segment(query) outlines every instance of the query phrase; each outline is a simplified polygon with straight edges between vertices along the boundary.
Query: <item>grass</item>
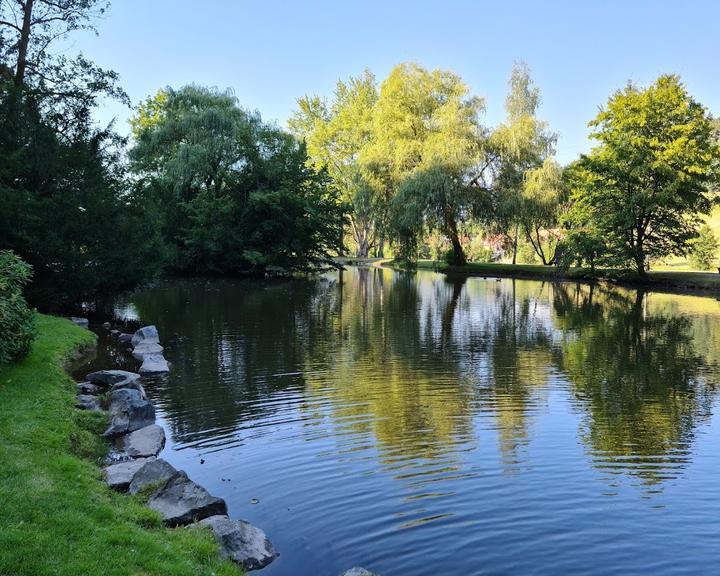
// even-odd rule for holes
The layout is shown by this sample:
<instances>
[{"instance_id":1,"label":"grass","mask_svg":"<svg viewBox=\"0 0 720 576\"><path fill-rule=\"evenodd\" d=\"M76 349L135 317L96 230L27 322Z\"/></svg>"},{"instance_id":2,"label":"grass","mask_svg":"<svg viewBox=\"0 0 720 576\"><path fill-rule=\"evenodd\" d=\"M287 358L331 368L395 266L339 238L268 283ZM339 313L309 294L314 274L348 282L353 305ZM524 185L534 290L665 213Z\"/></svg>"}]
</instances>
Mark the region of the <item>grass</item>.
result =
<instances>
[{"instance_id":1,"label":"grass","mask_svg":"<svg viewBox=\"0 0 720 576\"><path fill-rule=\"evenodd\" d=\"M62 365L80 349L94 344L94 335L64 319L38 315L38 337L29 356L21 362L0 368L0 532L0 576L89 575L126 576L237 575L242 573L234 564L219 559L217 546L210 531L188 528L170 529L163 526L160 517L142 504L141 499L113 492L102 482L98 462L108 448L97 434L106 424L104 415L77 411L73 408L75 387Z\"/></svg>"}]
</instances>

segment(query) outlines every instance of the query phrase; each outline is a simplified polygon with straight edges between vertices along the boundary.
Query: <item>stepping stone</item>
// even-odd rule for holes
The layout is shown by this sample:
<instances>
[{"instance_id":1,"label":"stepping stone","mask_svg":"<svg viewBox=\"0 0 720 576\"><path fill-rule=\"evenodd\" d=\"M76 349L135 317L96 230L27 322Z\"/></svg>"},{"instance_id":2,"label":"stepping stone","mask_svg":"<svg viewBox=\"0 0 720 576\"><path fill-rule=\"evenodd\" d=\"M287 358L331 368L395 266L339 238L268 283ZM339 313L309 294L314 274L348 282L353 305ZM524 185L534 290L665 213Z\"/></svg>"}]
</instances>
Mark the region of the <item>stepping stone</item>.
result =
<instances>
[{"instance_id":1,"label":"stepping stone","mask_svg":"<svg viewBox=\"0 0 720 576\"><path fill-rule=\"evenodd\" d=\"M206 526L211 528L221 548L221 555L232 560L240 565L246 570L260 569L271 563L277 556L272 544L267 537L263 530L243 520L233 520L225 515L214 515L199 522L198 526Z\"/></svg>"},{"instance_id":2,"label":"stepping stone","mask_svg":"<svg viewBox=\"0 0 720 576\"><path fill-rule=\"evenodd\" d=\"M142 365L139 370L140 374L157 373L164 373L169 372L169 366L166 360L162 354L149 354L144 356Z\"/></svg>"},{"instance_id":3,"label":"stepping stone","mask_svg":"<svg viewBox=\"0 0 720 576\"><path fill-rule=\"evenodd\" d=\"M154 457L132 460L115 464L105 467L103 471L103 475L107 484L112 488L119 491L126 491L133 479L136 472L148 463L154 461Z\"/></svg>"},{"instance_id":4,"label":"stepping stone","mask_svg":"<svg viewBox=\"0 0 720 576\"><path fill-rule=\"evenodd\" d=\"M153 424L140 429L121 437L117 442L118 448L133 458L140 458L152 456L156 456L163 449L165 442L165 434L163 429L160 425Z\"/></svg>"},{"instance_id":5,"label":"stepping stone","mask_svg":"<svg viewBox=\"0 0 720 576\"><path fill-rule=\"evenodd\" d=\"M124 388L112 392L109 396L109 409L111 416L111 423L103 435L110 438L119 436L145 428L155 423L155 410L153 404L147 400L142 398L142 393L136 389L130 388Z\"/></svg>"},{"instance_id":6,"label":"stepping stone","mask_svg":"<svg viewBox=\"0 0 720 576\"><path fill-rule=\"evenodd\" d=\"M134 348L136 346L142 342L159 344L159 336L157 328L153 325L141 328L135 332L131 339L131 343Z\"/></svg>"},{"instance_id":7,"label":"stepping stone","mask_svg":"<svg viewBox=\"0 0 720 576\"><path fill-rule=\"evenodd\" d=\"M161 514L166 524L170 526L186 525L205 518L216 515L223 515L227 513L227 507L225 501L208 493L204 488L191 481L183 471L179 471L168 480L149 500L148 506Z\"/></svg>"},{"instance_id":8,"label":"stepping stone","mask_svg":"<svg viewBox=\"0 0 720 576\"><path fill-rule=\"evenodd\" d=\"M82 410L90 410L97 411L101 410L101 406L100 401L96 396L84 394L79 394L77 397L75 407Z\"/></svg>"},{"instance_id":9,"label":"stepping stone","mask_svg":"<svg viewBox=\"0 0 720 576\"><path fill-rule=\"evenodd\" d=\"M120 335L120 331L116 329L112 329L111 331L110 329L110 334L115 337L117 337Z\"/></svg>"},{"instance_id":10,"label":"stepping stone","mask_svg":"<svg viewBox=\"0 0 720 576\"><path fill-rule=\"evenodd\" d=\"M77 390L78 394L93 395L98 395L102 393L102 390L98 386L93 384L89 382L82 382L77 384Z\"/></svg>"},{"instance_id":11,"label":"stepping stone","mask_svg":"<svg viewBox=\"0 0 720 576\"><path fill-rule=\"evenodd\" d=\"M106 387L110 387L119 385L123 385L127 386L139 381L140 375L136 373L120 370L103 370L91 373L86 376L86 380L95 385Z\"/></svg>"},{"instance_id":12,"label":"stepping stone","mask_svg":"<svg viewBox=\"0 0 720 576\"><path fill-rule=\"evenodd\" d=\"M118 337L118 342L121 343L130 343L132 339L133 335L125 333L120 333Z\"/></svg>"},{"instance_id":13,"label":"stepping stone","mask_svg":"<svg viewBox=\"0 0 720 576\"><path fill-rule=\"evenodd\" d=\"M365 569L361 567L353 567L346 571L339 576L377 576L376 574Z\"/></svg>"},{"instance_id":14,"label":"stepping stone","mask_svg":"<svg viewBox=\"0 0 720 576\"><path fill-rule=\"evenodd\" d=\"M175 468L163 459L154 459L141 467L135 474L129 486L129 492L134 495L141 490L144 486L161 482L165 482L177 472Z\"/></svg>"},{"instance_id":15,"label":"stepping stone","mask_svg":"<svg viewBox=\"0 0 720 576\"><path fill-rule=\"evenodd\" d=\"M102 327L107 330L110 330L111 326L111 324L110 322L106 322L102 324Z\"/></svg>"},{"instance_id":16,"label":"stepping stone","mask_svg":"<svg viewBox=\"0 0 720 576\"><path fill-rule=\"evenodd\" d=\"M133 349L132 354L135 359L142 361L147 355L154 354L158 354L162 355L164 348L160 344L154 343L150 343L142 342Z\"/></svg>"}]
</instances>

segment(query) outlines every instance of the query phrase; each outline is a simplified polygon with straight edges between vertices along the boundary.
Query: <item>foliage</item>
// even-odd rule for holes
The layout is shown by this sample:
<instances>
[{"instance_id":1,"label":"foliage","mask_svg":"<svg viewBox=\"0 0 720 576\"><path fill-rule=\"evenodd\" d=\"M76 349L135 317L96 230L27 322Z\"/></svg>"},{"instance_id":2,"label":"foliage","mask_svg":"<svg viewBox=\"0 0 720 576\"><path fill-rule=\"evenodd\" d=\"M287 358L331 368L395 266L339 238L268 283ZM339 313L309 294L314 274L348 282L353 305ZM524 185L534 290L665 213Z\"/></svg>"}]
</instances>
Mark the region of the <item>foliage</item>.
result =
<instances>
[{"instance_id":1,"label":"foliage","mask_svg":"<svg viewBox=\"0 0 720 576\"><path fill-rule=\"evenodd\" d=\"M718 249L720 245L713 231L708 224L704 224L700 229L697 238L692 241L690 252L690 258L692 265L699 269L706 270L712 268Z\"/></svg>"},{"instance_id":2,"label":"foliage","mask_svg":"<svg viewBox=\"0 0 720 576\"><path fill-rule=\"evenodd\" d=\"M632 263L640 276L645 276L648 259L686 253L688 243L695 235L701 215L709 211L711 204L708 193L715 184L719 154L709 114L705 108L690 97L677 76L662 76L652 85L645 89L630 85L613 95L606 106L590 124L594 131L591 136L600 144L581 160L578 181L572 196L575 210L581 214L575 219L592 227L606 240L609 253L620 264Z\"/></svg>"},{"instance_id":3,"label":"foliage","mask_svg":"<svg viewBox=\"0 0 720 576\"><path fill-rule=\"evenodd\" d=\"M302 270L331 263L332 256L342 250L342 228L345 207L334 188L328 185L327 176L308 165L305 147L288 134L273 126L263 123L259 115L241 109L232 93L188 85L180 90L167 88L143 104L132 122L136 143L130 151L131 167L138 177L138 188L154 208L158 226L171 253L171 266L178 271L196 273L219 273L262 272L275 268Z\"/></svg>"},{"instance_id":4,"label":"foliage","mask_svg":"<svg viewBox=\"0 0 720 576\"><path fill-rule=\"evenodd\" d=\"M27 355L36 333L34 313L28 308L22 293L22 287L29 282L32 274L30 266L23 261L10 251L4 249L0 254L0 333L3 337L0 341L0 365L23 357Z\"/></svg>"}]
</instances>

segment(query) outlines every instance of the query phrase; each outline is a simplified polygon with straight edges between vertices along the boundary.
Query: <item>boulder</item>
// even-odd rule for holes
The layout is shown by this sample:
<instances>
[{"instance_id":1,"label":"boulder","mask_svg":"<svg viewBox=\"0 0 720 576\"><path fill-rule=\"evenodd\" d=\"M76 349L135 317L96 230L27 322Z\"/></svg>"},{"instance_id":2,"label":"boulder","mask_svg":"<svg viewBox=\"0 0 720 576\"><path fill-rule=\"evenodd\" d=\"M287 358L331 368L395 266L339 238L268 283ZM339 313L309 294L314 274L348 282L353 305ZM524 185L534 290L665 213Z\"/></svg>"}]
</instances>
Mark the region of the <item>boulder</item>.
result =
<instances>
[{"instance_id":1,"label":"boulder","mask_svg":"<svg viewBox=\"0 0 720 576\"><path fill-rule=\"evenodd\" d=\"M353 567L346 571L339 576L377 576L376 574L365 569L361 567Z\"/></svg>"},{"instance_id":2,"label":"boulder","mask_svg":"<svg viewBox=\"0 0 720 576\"><path fill-rule=\"evenodd\" d=\"M153 456L148 458L143 458L122 462L105 467L103 471L103 475L107 484L112 488L119 491L123 491L127 490L137 471L141 469L146 464L156 459Z\"/></svg>"},{"instance_id":3,"label":"boulder","mask_svg":"<svg viewBox=\"0 0 720 576\"><path fill-rule=\"evenodd\" d=\"M155 411L152 403L142 398L139 391L127 388L118 390L112 393L109 399L109 409L111 416L111 423L103 435L109 438L116 437L148 427L155 423Z\"/></svg>"},{"instance_id":4,"label":"boulder","mask_svg":"<svg viewBox=\"0 0 720 576\"><path fill-rule=\"evenodd\" d=\"M133 381L121 382L114 385L110 388L110 394L123 389L129 389L136 390L140 395L141 399L148 399L144 388L141 383L137 380L131 380Z\"/></svg>"},{"instance_id":5,"label":"boulder","mask_svg":"<svg viewBox=\"0 0 720 576\"><path fill-rule=\"evenodd\" d=\"M146 355L153 354L158 354L162 355L164 348L160 344L154 343L150 343L142 342L133 349L132 354L135 359L142 361Z\"/></svg>"},{"instance_id":6,"label":"boulder","mask_svg":"<svg viewBox=\"0 0 720 576\"><path fill-rule=\"evenodd\" d=\"M112 329L111 331L110 329L110 333L113 337L117 337L120 335L120 331L116 329Z\"/></svg>"},{"instance_id":7,"label":"boulder","mask_svg":"<svg viewBox=\"0 0 720 576\"><path fill-rule=\"evenodd\" d=\"M76 401L75 407L79 409L86 410L101 410L100 399L96 396L84 394L78 394Z\"/></svg>"},{"instance_id":8,"label":"boulder","mask_svg":"<svg viewBox=\"0 0 720 576\"><path fill-rule=\"evenodd\" d=\"M77 384L77 390L78 394L93 395L98 395L102 393L102 390L96 385L89 382L82 382Z\"/></svg>"},{"instance_id":9,"label":"boulder","mask_svg":"<svg viewBox=\"0 0 720 576\"><path fill-rule=\"evenodd\" d=\"M70 317L70 320L77 325L84 328L88 328L89 324L88 319L79 317Z\"/></svg>"},{"instance_id":10,"label":"boulder","mask_svg":"<svg viewBox=\"0 0 720 576\"><path fill-rule=\"evenodd\" d=\"M129 486L129 492L134 495L147 485L166 481L178 471L175 468L163 459L154 459L143 466L135 473Z\"/></svg>"},{"instance_id":11,"label":"boulder","mask_svg":"<svg viewBox=\"0 0 720 576\"><path fill-rule=\"evenodd\" d=\"M140 374L157 373L164 373L169 372L169 367L168 363L162 354L149 354L144 356L142 365L139 369Z\"/></svg>"},{"instance_id":12,"label":"boulder","mask_svg":"<svg viewBox=\"0 0 720 576\"><path fill-rule=\"evenodd\" d=\"M134 431L118 439L117 444L118 448L132 458L142 458L151 456L155 456L163 449L165 442L165 434L163 428L157 424L153 424Z\"/></svg>"},{"instance_id":13,"label":"boulder","mask_svg":"<svg viewBox=\"0 0 720 576\"><path fill-rule=\"evenodd\" d=\"M120 333L118 337L118 342L121 343L130 343L132 339L133 335L125 333Z\"/></svg>"},{"instance_id":14,"label":"boulder","mask_svg":"<svg viewBox=\"0 0 720 576\"><path fill-rule=\"evenodd\" d=\"M264 531L245 521L239 520L233 520L224 515L214 515L199 522L199 526L206 526L211 528L221 548L221 554L239 564L246 570L261 569L273 561L277 556L272 544L267 537Z\"/></svg>"},{"instance_id":15,"label":"boulder","mask_svg":"<svg viewBox=\"0 0 720 576\"><path fill-rule=\"evenodd\" d=\"M131 343L134 348L136 346L142 342L147 343L152 343L159 344L159 335L156 326L152 325L141 328L135 332L131 339Z\"/></svg>"},{"instance_id":16,"label":"boulder","mask_svg":"<svg viewBox=\"0 0 720 576\"><path fill-rule=\"evenodd\" d=\"M191 481L185 472L179 470L149 499L148 506L162 515L165 523L170 526L186 525L205 518L216 515L223 515L227 513L227 507L225 501L208 493L204 488Z\"/></svg>"},{"instance_id":17,"label":"boulder","mask_svg":"<svg viewBox=\"0 0 720 576\"><path fill-rule=\"evenodd\" d=\"M93 384L107 388L121 384L129 385L133 382L139 381L140 375L136 373L120 370L103 370L91 373L86 376L86 380Z\"/></svg>"},{"instance_id":18,"label":"boulder","mask_svg":"<svg viewBox=\"0 0 720 576\"><path fill-rule=\"evenodd\" d=\"M111 323L109 322L104 322L102 325L103 328L107 330L110 330L111 326Z\"/></svg>"}]
</instances>

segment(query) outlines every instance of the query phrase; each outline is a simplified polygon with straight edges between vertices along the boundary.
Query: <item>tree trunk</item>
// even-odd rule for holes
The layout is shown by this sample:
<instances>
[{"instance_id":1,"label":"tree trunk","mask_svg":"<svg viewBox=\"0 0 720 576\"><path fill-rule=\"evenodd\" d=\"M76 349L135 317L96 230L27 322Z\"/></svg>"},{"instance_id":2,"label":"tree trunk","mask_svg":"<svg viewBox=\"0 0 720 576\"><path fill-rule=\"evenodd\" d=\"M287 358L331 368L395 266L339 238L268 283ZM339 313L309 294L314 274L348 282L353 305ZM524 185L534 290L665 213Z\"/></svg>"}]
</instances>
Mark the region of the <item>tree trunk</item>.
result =
<instances>
[{"instance_id":1,"label":"tree trunk","mask_svg":"<svg viewBox=\"0 0 720 576\"><path fill-rule=\"evenodd\" d=\"M359 258L367 258L368 256L369 248L367 238L363 238L358 241L358 245L357 256Z\"/></svg>"},{"instance_id":2,"label":"tree trunk","mask_svg":"<svg viewBox=\"0 0 720 576\"><path fill-rule=\"evenodd\" d=\"M26 0L24 4L21 4L23 12L23 21L18 44L18 56L14 82L16 88L21 88L24 83L25 74L27 62L27 55L31 31L31 24L33 5L34 0Z\"/></svg>"},{"instance_id":3,"label":"tree trunk","mask_svg":"<svg viewBox=\"0 0 720 576\"><path fill-rule=\"evenodd\" d=\"M384 258L384 251L385 239L384 232L382 232L379 239L377 251L377 257L380 258Z\"/></svg>"},{"instance_id":4,"label":"tree trunk","mask_svg":"<svg viewBox=\"0 0 720 576\"><path fill-rule=\"evenodd\" d=\"M452 244L453 251L455 263L455 265L464 265L466 262L466 258L460 241L456 222L449 210L445 210L445 222L448 236Z\"/></svg>"},{"instance_id":5,"label":"tree trunk","mask_svg":"<svg viewBox=\"0 0 720 576\"><path fill-rule=\"evenodd\" d=\"M516 264L517 257L518 241L519 228L519 224L516 224L514 233L513 242L513 250L512 265Z\"/></svg>"}]
</instances>

